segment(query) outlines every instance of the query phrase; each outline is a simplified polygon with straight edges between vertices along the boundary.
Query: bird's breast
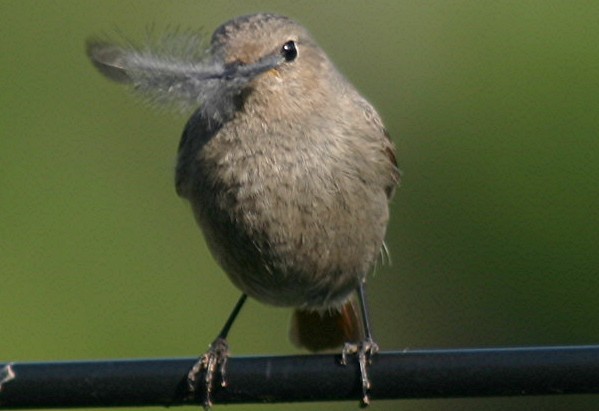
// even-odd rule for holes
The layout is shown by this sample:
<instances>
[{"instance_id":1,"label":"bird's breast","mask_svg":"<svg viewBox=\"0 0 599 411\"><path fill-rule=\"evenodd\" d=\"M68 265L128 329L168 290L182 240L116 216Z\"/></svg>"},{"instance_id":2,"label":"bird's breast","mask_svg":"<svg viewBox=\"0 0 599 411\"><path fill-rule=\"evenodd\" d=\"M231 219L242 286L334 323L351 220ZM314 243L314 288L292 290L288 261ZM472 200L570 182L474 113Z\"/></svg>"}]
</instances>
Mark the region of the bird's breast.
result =
<instances>
[{"instance_id":1,"label":"bird's breast","mask_svg":"<svg viewBox=\"0 0 599 411\"><path fill-rule=\"evenodd\" d=\"M381 196L373 195L372 189L338 171L324 149L304 146L287 136L271 135L251 140L225 129L223 134L205 144L197 156L197 170L190 199L196 216L212 252L235 285L250 296L267 303L278 305L323 308L341 304L373 265L382 245L387 216L386 200Z\"/></svg>"}]
</instances>

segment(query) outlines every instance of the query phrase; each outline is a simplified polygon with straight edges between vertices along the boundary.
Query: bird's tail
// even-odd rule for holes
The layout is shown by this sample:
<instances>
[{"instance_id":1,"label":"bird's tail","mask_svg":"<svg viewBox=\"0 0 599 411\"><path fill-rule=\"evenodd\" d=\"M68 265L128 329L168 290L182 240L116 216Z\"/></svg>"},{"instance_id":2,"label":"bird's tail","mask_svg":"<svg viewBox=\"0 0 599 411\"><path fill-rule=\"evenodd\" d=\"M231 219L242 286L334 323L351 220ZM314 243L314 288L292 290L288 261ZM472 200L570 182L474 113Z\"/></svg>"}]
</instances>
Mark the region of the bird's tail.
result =
<instances>
[{"instance_id":1,"label":"bird's tail","mask_svg":"<svg viewBox=\"0 0 599 411\"><path fill-rule=\"evenodd\" d=\"M354 294L342 307L323 312L296 309L291 320L290 334L290 338L294 345L313 351L319 351L339 347L348 342L358 342L364 339L364 330L358 302L356 296Z\"/></svg>"}]
</instances>

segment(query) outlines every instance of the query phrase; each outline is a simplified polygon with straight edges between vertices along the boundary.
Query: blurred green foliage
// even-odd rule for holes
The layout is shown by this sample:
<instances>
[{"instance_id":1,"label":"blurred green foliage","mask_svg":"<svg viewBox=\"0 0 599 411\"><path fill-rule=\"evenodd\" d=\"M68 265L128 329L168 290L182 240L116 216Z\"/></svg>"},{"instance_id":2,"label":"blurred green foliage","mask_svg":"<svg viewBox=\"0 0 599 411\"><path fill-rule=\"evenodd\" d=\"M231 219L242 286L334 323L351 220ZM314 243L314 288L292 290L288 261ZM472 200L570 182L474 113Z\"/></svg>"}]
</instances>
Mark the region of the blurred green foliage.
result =
<instances>
[{"instance_id":1,"label":"blurred green foliage","mask_svg":"<svg viewBox=\"0 0 599 411\"><path fill-rule=\"evenodd\" d=\"M599 243L599 3L590 1L336 1L326 2L224 1L5 1L0 2L0 319L1 361L18 361L187 356L201 354L221 326L238 295L208 253L186 204L176 197L172 183L175 151L186 117L151 110L96 73L84 54L84 40L91 35L120 33L140 41L152 24L158 32L169 27L204 28L207 34L228 18L257 11L274 11L291 16L306 25L343 71L378 108L398 146L403 183L394 201L388 243L394 265L380 269L370 281L372 315L379 343L385 350L430 347L465 347L594 343L598 341ZM249 303L230 336L235 355L294 353L286 335L289 311ZM599 397L573 397L374 402L372 410L585 410L599 407ZM356 409L357 403L229 407L236 409Z\"/></svg>"}]
</instances>

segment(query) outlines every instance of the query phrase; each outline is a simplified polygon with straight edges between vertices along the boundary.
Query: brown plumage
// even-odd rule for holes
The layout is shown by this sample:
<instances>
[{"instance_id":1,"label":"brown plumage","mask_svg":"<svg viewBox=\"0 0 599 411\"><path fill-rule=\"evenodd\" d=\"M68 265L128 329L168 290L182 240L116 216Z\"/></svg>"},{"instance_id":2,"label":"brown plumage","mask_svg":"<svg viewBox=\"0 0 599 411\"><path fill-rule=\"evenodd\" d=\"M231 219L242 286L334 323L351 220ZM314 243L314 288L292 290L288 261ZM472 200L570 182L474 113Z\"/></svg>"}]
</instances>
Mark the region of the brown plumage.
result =
<instances>
[{"instance_id":1,"label":"brown plumage","mask_svg":"<svg viewBox=\"0 0 599 411\"><path fill-rule=\"evenodd\" d=\"M294 343L312 350L335 347L347 342L357 343L356 349L369 355L376 351L364 313L364 282L380 254L389 216L388 203L399 181L394 147L376 111L336 69L328 57L303 27L288 18L271 14L258 14L237 18L225 23L214 32L208 51L175 64L176 58L120 48L102 43L91 43L87 51L101 72L117 82L132 82L137 91L151 94L156 101L178 101L199 106L186 125L179 147L175 181L177 193L189 201L211 251L231 280L243 293L266 304L294 307L291 335ZM223 368L227 354L226 335L234 317L245 300L245 295L211 349L190 373L191 389L198 384L196 374L204 369L207 374L205 405L209 406L214 374L219 363ZM368 378L364 374L363 401L367 402Z\"/></svg>"}]
</instances>

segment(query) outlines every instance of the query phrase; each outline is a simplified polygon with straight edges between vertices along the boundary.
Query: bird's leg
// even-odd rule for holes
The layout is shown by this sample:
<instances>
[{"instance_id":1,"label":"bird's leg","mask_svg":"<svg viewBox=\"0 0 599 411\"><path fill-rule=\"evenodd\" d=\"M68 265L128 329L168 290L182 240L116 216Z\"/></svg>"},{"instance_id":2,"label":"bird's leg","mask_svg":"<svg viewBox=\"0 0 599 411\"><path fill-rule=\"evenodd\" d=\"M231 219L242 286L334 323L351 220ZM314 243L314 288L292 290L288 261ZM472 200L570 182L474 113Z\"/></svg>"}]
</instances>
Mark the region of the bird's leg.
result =
<instances>
[{"instance_id":1,"label":"bird's leg","mask_svg":"<svg viewBox=\"0 0 599 411\"><path fill-rule=\"evenodd\" d=\"M341 358L341 364L346 366L348 355L357 354L360 369L362 389L361 407L367 407L370 401L369 396L369 391L371 387L371 383L368 374L368 367L371 363L371 357L378 352L379 348L377 344L373 341L368 313L366 298L365 283L361 281L358 290L358 294L364 333L364 339L357 343L349 342L344 345Z\"/></svg>"},{"instance_id":2,"label":"bird's leg","mask_svg":"<svg viewBox=\"0 0 599 411\"><path fill-rule=\"evenodd\" d=\"M245 302L247 298L247 294L242 294L235 306L223 328L211 345L208 351L200 357L190 370L187 376L187 384L190 397L195 397L195 393L203 383L205 394L202 405L207 410L211 407L212 403L211 396L214 386L217 371L220 372L220 386L225 388L227 384L226 373L226 365L229 355L229 347L226 339L231 327ZM204 377L199 379L201 372L204 371Z\"/></svg>"}]
</instances>

